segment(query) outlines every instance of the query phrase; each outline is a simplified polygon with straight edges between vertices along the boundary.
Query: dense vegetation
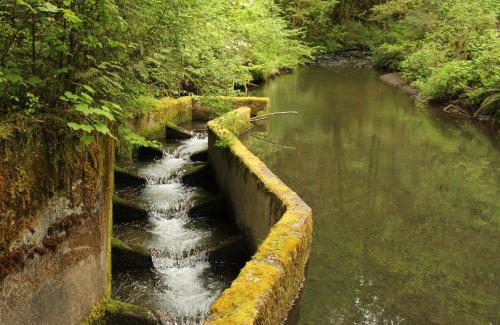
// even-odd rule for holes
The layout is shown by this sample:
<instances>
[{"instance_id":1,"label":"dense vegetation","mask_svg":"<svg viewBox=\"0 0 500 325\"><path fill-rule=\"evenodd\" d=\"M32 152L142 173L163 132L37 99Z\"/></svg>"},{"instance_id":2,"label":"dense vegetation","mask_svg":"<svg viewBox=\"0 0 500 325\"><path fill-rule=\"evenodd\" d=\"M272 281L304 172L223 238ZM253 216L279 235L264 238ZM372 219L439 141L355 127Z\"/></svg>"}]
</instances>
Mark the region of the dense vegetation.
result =
<instances>
[{"instance_id":1,"label":"dense vegetation","mask_svg":"<svg viewBox=\"0 0 500 325\"><path fill-rule=\"evenodd\" d=\"M499 8L497 0L340 0L336 1L316 0L293 1L289 0L277 1L290 18L289 23L292 27L301 27L305 29L307 38L311 43L321 46L328 52L342 50L361 49L373 51L375 65L380 68L399 71L420 90L424 98L437 103L448 103L453 102L475 109L479 108L479 114L500 116L500 40L498 36L498 26Z\"/></svg>"},{"instance_id":2,"label":"dense vegetation","mask_svg":"<svg viewBox=\"0 0 500 325\"><path fill-rule=\"evenodd\" d=\"M20 111L25 113L75 107L88 122L69 124L74 128L89 132L97 131L110 134L104 122L122 116L122 107L127 111L154 104L154 98L190 94L232 94L244 89L254 80L262 80L283 68L293 68L303 63L317 50L329 52L357 49L372 51L375 65L380 68L400 71L431 101L443 103L456 102L479 110L481 114L495 115L500 101L500 42L498 36L498 4L496 0L258 0L251 1L184 0L7 0L0 3L0 113Z\"/></svg>"},{"instance_id":3,"label":"dense vegetation","mask_svg":"<svg viewBox=\"0 0 500 325\"><path fill-rule=\"evenodd\" d=\"M303 62L312 52L298 40L296 31L287 28L287 23L279 14L278 8L271 0L240 1L154 0L7 0L0 3L0 113L22 111L26 113L75 107L86 119L85 123L70 123L71 127L88 132L96 131L111 134L105 122L122 115L122 106L127 111L137 107L150 105L155 97L189 94L231 94L254 79L262 78L282 68L292 68Z\"/></svg>"}]
</instances>

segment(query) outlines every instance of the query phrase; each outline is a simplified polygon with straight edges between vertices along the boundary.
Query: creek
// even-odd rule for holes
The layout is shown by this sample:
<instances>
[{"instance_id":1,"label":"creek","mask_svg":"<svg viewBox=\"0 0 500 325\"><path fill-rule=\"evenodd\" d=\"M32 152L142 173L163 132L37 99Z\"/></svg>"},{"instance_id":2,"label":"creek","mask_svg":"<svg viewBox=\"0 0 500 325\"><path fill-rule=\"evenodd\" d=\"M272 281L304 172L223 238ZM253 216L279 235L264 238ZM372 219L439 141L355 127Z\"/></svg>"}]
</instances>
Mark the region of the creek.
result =
<instances>
[{"instance_id":1,"label":"creek","mask_svg":"<svg viewBox=\"0 0 500 325\"><path fill-rule=\"evenodd\" d=\"M162 158L154 160L134 160L128 170L147 179L147 184L143 187L117 187L116 192L120 197L135 202L149 211L147 220L117 225L113 227L114 236L127 244L151 253L154 266L149 270L120 270L113 273L113 299L150 308L166 324L201 324L207 315L211 304L236 276L248 256L237 251L242 248L239 241L231 242L236 252L229 247L229 252L220 249L221 243L238 235L236 228L227 218L207 212L194 216L190 215L190 208L217 195L216 191L197 186L186 185L182 181L182 175L203 164L189 160L191 154L207 147L207 135L197 135L189 140L164 142Z\"/></svg>"},{"instance_id":2,"label":"creek","mask_svg":"<svg viewBox=\"0 0 500 325\"><path fill-rule=\"evenodd\" d=\"M313 244L303 293L289 322L302 324L500 324L500 154L497 141L483 125L470 119L455 117L418 103L413 97L379 81L377 72L372 69L341 66L312 66L278 78L256 90L253 95L271 97L272 111L299 111L298 115L277 115L244 136L244 143L275 173L312 207L314 223Z\"/></svg>"}]
</instances>

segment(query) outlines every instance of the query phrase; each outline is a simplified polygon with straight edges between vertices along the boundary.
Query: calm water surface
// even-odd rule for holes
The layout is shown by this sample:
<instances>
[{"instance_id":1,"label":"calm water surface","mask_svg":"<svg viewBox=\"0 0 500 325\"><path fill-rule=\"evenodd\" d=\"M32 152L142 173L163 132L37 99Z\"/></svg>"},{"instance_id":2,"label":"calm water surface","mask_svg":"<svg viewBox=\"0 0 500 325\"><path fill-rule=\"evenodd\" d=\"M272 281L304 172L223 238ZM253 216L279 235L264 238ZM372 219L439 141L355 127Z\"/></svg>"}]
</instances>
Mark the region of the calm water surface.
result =
<instances>
[{"instance_id":1,"label":"calm water surface","mask_svg":"<svg viewBox=\"0 0 500 325\"><path fill-rule=\"evenodd\" d=\"M328 68L308 67L297 73L280 77L257 91L256 95L271 97L273 111L298 110L300 114L275 117L244 139L262 160L312 207L315 222L313 244L305 287L295 318L301 324L500 324L500 153L495 144L477 124L469 120L458 120L424 107L418 107L410 96L380 82L374 70L345 67Z\"/></svg>"}]
</instances>

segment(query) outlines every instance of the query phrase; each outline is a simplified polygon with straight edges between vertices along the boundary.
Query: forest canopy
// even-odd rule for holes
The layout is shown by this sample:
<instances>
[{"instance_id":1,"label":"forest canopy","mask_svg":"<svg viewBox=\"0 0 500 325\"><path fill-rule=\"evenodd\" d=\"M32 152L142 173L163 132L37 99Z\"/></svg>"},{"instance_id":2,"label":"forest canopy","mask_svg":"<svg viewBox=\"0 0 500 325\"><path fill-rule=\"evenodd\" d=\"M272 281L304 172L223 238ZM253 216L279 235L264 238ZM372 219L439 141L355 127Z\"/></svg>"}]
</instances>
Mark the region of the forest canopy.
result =
<instances>
[{"instance_id":1,"label":"forest canopy","mask_svg":"<svg viewBox=\"0 0 500 325\"><path fill-rule=\"evenodd\" d=\"M266 0L251 1L189 0L54 0L50 1L32 0L8 0L0 4L0 105L2 112L20 110L35 110L47 107L58 107L66 101L79 101L82 95L123 105L134 105L138 99L141 105L145 97L176 96L189 93L202 94L229 94L256 78L262 78L282 68L293 68L304 62L313 52L298 39L297 31L289 29L274 2ZM70 96L59 100L65 92Z\"/></svg>"},{"instance_id":2,"label":"forest canopy","mask_svg":"<svg viewBox=\"0 0 500 325\"><path fill-rule=\"evenodd\" d=\"M399 71L420 90L424 98L437 103L456 102L494 116L500 101L500 87L498 21L498 2L494 0L258 0L233 1L219 0L9 0L0 3L0 114L20 111L26 113L76 107L79 112L92 120L112 120L123 112L150 105L161 96L236 94L254 80L263 80L282 69L294 68L309 61L315 53L351 50L364 50L372 52L374 65L382 70Z\"/></svg>"}]
</instances>

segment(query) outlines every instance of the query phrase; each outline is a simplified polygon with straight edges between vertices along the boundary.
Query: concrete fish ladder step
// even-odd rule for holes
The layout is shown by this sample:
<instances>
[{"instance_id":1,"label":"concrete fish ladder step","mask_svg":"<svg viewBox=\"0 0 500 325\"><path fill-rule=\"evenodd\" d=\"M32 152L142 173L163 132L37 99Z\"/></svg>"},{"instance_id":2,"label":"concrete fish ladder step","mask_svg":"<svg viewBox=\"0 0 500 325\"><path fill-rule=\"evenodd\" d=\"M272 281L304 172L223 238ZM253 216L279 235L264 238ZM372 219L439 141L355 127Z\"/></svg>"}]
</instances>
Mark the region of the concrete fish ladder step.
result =
<instances>
[{"instance_id":1,"label":"concrete fish ladder step","mask_svg":"<svg viewBox=\"0 0 500 325\"><path fill-rule=\"evenodd\" d=\"M139 269L146 269L148 270L153 268L153 262L151 254L146 249L133 245L127 244L120 240L116 238L112 238L111 242L112 250L112 270L117 271Z\"/></svg>"},{"instance_id":2,"label":"concrete fish ladder step","mask_svg":"<svg viewBox=\"0 0 500 325\"><path fill-rule=\"evenodd\" d=\"M131 172L124 168L114 165L114 181L115 187L125 187L129 186L136 187L144 187L148 180L144 177Z\"/></svg>"},{"instance_id":3,"label":"concrete fish ladder step","mask_svg":"<svg viewBox=\"0 0 500 325\"><path fill-rule=\"evenodd\" d=\"M106 325L159 325L163 324L162 320L163 316L161 316L146 307L136 305L114 300L110 300L107 304L103 323Z\"/></svg>"},{"instance_id":4,"label":"concrete fish ladder step","mask_svg":"<svg viewBox=\"0 0 500 325\"><path fill-rule=\"evenodd\" d=\"M147 220L148 216L148 211L137 203L127 200L121 198L114 194L113 199L113 223L115 224L124 223L141 220Z\"/></svg>"}]
</instances>

